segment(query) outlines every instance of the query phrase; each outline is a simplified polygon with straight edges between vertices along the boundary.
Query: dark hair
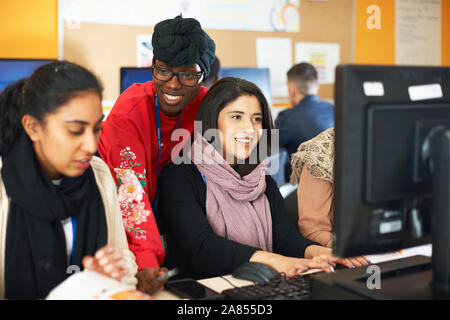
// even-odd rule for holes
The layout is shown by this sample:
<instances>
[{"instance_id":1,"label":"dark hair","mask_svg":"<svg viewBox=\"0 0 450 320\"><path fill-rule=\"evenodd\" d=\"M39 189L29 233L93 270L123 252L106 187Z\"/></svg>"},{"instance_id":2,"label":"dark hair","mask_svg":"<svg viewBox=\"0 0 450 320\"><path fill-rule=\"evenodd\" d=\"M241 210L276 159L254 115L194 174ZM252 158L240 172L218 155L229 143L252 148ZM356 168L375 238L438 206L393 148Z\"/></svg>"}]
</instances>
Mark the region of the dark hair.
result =
<instances>
[{"instance_id":1,"label":"dark hair","mask_svg":"<svg viewBox=\"0 0 450 320\"><path fill-rule=\"evenodd\" d=\"M0 153L5 153L13 146L23 129L21 122L22 117L27 113L32 116L42 123L47 115L55 112L62 105L66 103L74 97L85 91L94 91L102 100L102 94L103 88L96 76L86 69L76 64L65 61L57 61L41 66L28 78L22 79L6 87L0 95Z\"/></svg>"},{"instance_id":2,"label":"dark hair","mask_svg":"<svg viewBox=\"0 0 450 320\"><path fill-rule=\"evenodd\" d=\"M214 62L212 63L210 72L208 76L204 79L203 84L205 87L210 88L218 78L220 67L220 61L218 57L216 55Z\"/></svg>"},{"instance_id":3,"label":"dark hair","mask_svg":"<svg viewBox=\"0 0 450 320\"><path fill-rule=\"evenodd\" d=\"M310 63L304 62L297 64L290 68L287 73L287 79L295 84L301 94L305 95L309 94L312 87L317 85L318 77L316 68Z\"/></svg>"},{"instance_id":4,"label":"dark hair","mask_svg":"<svg viewBox=\"0 0 450 320\"><path fill-rule=\"evenodd\" d=\"M226 106L240 97L247 95L256 97L259 102L263 116L262 117L262 127L267 130L266 140L264 140L268 147L268 156L270 152L272 140L271 138L274 127L271 114L267 100L262 92L257 85L244 79L233 77L226 77L219 80L209 89L202 102L197 115L196 120L202 122L202 136L208 129L218 129L218 116L221 110L225 108ZM238 164L234 169L242 176L248 174L262 161L259 154L260 145L263 139L260 139L257 146L254 151L257 155L257 164L252 164L248 163L242 164Z\"/></svg>"},{"instance_id":5,"label":"dark hair","mask_svg":"<svg viewBox=\"0 0 450 320\"><path fill-rule=\"evenodd\" d=\"M193 18L183 18L181 14L173 19L169 19L158 22L155 26L152 37L152 42L154 61L157 59L165 63L171 67L188 66L198 63L206 78L209 74L211 65L215 58L215 43L202 28L200 22Z\"/></svg>"}]
</instances>

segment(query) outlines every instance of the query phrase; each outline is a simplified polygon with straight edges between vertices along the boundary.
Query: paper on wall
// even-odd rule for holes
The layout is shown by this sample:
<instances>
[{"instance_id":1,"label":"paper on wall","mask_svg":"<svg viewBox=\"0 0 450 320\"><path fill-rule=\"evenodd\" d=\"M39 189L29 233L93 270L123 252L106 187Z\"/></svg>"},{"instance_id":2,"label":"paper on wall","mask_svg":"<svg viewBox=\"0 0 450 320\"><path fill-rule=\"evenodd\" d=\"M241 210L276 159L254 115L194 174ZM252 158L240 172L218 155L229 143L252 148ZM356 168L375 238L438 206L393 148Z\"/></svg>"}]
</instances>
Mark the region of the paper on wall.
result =
<instances>
[{"instance_id":1,"label":"paper on wall","mask_svg":"<svg viewBox=\"0 0 450 320\"><path fill-rule=\"evenodd\" d=\"M261 37L256 39L257 66L260 67L269 68L270 72L272 97L288 97L287 78L286 72L292 67L292 42L290 38Z\"/></svg>"},{"instance_id":2,"label":"paper on wall","mask_svg":"<svg viewBox=\"0 0 450 320\"><path fill-rule=\"evenodd\" d=\"M295 45L295 63L307 62L313 65L317 69L318 75L319 84L333 84L335 81L335 69L340 61L340 46L336 43L324 43L302 42L297 42Z\"/></svg>"},{"instance_id":3,"label":"paper on wall","mask_svg":"<svg viewBox=\"0 0 450 320\"><path fill-rule=\"evenodd\" d=\"M186 18L191 17L196 18L205 29L214 29L233 30L299 32L300 28L300 0L203 0L171 0L165 1L163 6L159 0L134 0L130 1L118 0L59 0L58 4L61 14L61 18L71 25L79 26L81 22L130 25L153 26L160 21L175 17L181 13Z\"/></svg>"},{"instance_id":4,"label":"paper on wall","mask_svg":"<svg viewBox=\"0 0 450 320\"><path fill-rule=\"evenodd\" d=\"M395 52L396 64L413 65L441 65L441 0L396 0L395 16Z\"/></svg>"}]
</instances>

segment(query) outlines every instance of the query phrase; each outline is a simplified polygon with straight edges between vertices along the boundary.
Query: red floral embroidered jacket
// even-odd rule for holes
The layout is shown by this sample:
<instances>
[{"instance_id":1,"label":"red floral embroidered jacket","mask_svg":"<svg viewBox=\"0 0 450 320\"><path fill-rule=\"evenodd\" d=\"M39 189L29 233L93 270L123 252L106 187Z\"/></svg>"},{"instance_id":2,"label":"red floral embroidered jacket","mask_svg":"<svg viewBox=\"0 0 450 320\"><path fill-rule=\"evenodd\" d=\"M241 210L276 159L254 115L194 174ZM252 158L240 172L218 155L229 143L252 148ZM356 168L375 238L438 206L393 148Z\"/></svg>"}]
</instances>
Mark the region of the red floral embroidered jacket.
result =
<instances>
[{"instance_id":1,"label":"red floral embroidered jacket","mask_svg":"<svg viewBox=\"0 0 450 320\"><path fill-rule=\"evenodd\" d=\"M139 270L148 267L158 267L162 264L164 257L164 252L151 205L156 193L158 164L158 141L156 132L154 90L153 81L144 83L134 84L121 94L104 123L99 146L99 152L104 161L108 164L117 186L122 216L130 249L135 255ZM160 112L161 122L161 168L171 160L169 155L179 142L187 142L182 139L171 142L171 135L177 125L179 117L169 117ZM194 127L194 122L198 109L207 89L203 86L196 98L184 108L178 127L192 134Z\"/></svg>"}]
</instances>

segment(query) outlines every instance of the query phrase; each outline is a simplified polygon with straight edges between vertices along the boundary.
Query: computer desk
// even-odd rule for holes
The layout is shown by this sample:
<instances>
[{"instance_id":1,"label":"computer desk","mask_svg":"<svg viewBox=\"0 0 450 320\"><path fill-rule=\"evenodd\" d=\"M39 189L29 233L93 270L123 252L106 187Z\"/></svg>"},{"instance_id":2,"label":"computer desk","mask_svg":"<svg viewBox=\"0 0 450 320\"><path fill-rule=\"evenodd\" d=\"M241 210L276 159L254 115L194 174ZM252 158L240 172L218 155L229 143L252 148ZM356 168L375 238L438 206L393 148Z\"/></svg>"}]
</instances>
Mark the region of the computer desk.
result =
<instances>
[{"instance_id":1,"label":"computer desk","mask_svg":"<svg viewBox=\"0 0 450 320\"><path fill-rule=\"evenodd\" d=\"M351 299L365 299L356 292L345 290L345 280L350 280L357 274L362 276L367 273L367 267L361 267L356 270L346 269L339 270L335 273L327 274L319 270L310 270L302 274L318 274L314 277L319 279L313 283L312 290L320 291L320 295L313 292L313 299L315 295L319 299L338 299L342 300ZM370 259L374 265L384 263L389 268L391 266L399 266L396 262L409 257L420 255L423 257L419 262L424 264L428 263L431 256L431 244L420 246L383 254L365 256ZM235 287L240 287L254 284L253 282L236 278L231 275L227 275L222 277L216 277L198 280L198 282L215 291L220 293L225 290ZM153 295L154 298L162 300L178 300L182 298L164 289L161 289ZM421 292L427 295L429 294L428 289L424 286L419 288ZM341 285L337 286L333 284L337 276L341 281ZM415 286L425 283L422 279L417 279ZM419 298L411 296L407 298ZM424 275L419 273L418 277ZM377 290L372 292L376 294ZM377 298L375 295L373 298Z\"/></svg>"},{"instance_id":2,"label":"computer desk","mask_svg":"<svg viewBox=\"0 0 450 320\"><path fill-rule=\"evenodd\" d=\"M421 271L412 274L414 275L403 279L401 274L391 277L382 283L380 289L369 290L365 282L358 280L367 278L367 267L361 267L354 269L340 269L333 273L327 273L315 270L310 270L317 274L312 275L311 282L311 299L324 300L347 300L380 299L385 300L434 299L432 291L429 285L431 279L430 274L425 268L423 273L419 268L427 266L430 262L429 257L421 256L416 256L419 260L400 262L402 260L407 260L412 258L390 261L379 264L383 272L397 269L403 264L407 270L413 267ZM234 278L230 275L225 276L199 280L197 281L218 293L234 287L223 278L229 280L236 287L255 284L253 282ZM152 295L155 299L162 300L178 300L183 299L178 296L164 289L162 289Z\"/></svg>"},{"instance_id":3,"label":"computer desk","mask_svg":"<svg viewBox=\"0 0 450 320\"><path fill-rule=\"evenodd\" d=\"M399 300L411 299L433 299L431 290L429 286L430 278L430 274L422 272L414 274L414 277L409 277L405 280L401 280L401 277L396 277L383 282L381 290L367 290L366 284L357 279L367 277L366 267L361 267L354 269L345 269L337 270L333 273L326 273L319 270L310 270L314 274L311 281L311 298L321 300L350 300L373 299L401 299ZM230 274L223 277L217 277L199 280L198 282L219 293L227 289L233 288L229 281L236 287L255 284L253 282L234 278ZM162 289L152 295L155 299L162 300L178 300L183 299L178 296L164 289ZM400 260L393 260L379 264L384 270L398 268ZM415 268L417 268L417 261L424 266L430 263L430 258L423 256L417 256L421 261L415 260L413 263ZM408 262L404 265L409 268ZM225 277L228 281L224 280Z\"/></svg>"},{"instance_id":4,"label":"computer desk","mask_svg":"<svg viewBox=\"0 0 450 320\"><path fill-rule=\"evenodd\" d=\"M334 273L327 274L323 273L312 277L311 286L311 299L330 300L336 299L343 300L377 299L384 300L435 299L441 299L430 287L431 277L431 262L432 248L431 244L428 244L388 253L366 256L371 262L370 266L353 269L344 269L338 270Z\"/></svg>"},{"instance_id":5,"label":"computer desk","mask_svg":"<svg viewBox=\"0 0 450 320\"><path fill-rule=\"evenodd\" d=\"M227 275L220 277L216 277L198 280L196 281L203 285L219 293L225 290L234 288L235 287L241 287L255 284L254 282L236 278L231 275ZM165 289L162 289L152 295L155 298L161 300L177 300L181 299L181 298ZM302 274L309 274L323 272L320 270L312 269Z\"/></svg>"},{"instance_id":6,"label":"computer desk","mask_svg":"<svg viewBox=\"0 0 450 320\"><path fill-rule=\"evenodd\" d=\"M219 293L227 289L233 288L233 286L240 287L254 284L253 282L245 280L235 278L231 275L226 275L222 277L216 277L198 280L198 282L211 289ZM178 300L182 298L164 289L161 289L151 296L157 299L162 300ZM233 285L232 285L228 282L231 282Z\"/></svg>"}]
</instances>

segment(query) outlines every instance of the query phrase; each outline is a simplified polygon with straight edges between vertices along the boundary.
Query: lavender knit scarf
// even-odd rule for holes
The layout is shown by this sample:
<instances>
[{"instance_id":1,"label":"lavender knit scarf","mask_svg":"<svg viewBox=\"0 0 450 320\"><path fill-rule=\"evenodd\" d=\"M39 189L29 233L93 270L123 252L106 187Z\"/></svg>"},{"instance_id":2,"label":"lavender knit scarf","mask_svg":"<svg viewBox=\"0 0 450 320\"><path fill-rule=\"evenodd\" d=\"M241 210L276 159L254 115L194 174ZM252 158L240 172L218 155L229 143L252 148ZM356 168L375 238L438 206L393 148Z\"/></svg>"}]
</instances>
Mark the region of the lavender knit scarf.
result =
<instances>
[{"instance_id":1,"label":"lavender knit scarf","mask_svg":"<svg viewBox=\"0 0 450 320\"><path fill-rule=\"evenodd\" d=\"M193 153L193 160L199 171L204 175L207 189L206 200L206 212L208 221L215 233L228 239L247 245L260 248L265 251L272 251L272 221L269 202L264 192L266 188L265 173L268 165L267 161L263 161L249 174L243 177L227 164L223 157L200 134L196 133L192 149Z\"/></svg>"}]
</instances>

